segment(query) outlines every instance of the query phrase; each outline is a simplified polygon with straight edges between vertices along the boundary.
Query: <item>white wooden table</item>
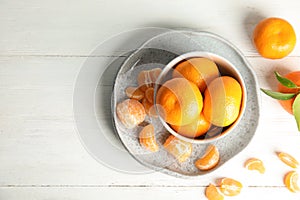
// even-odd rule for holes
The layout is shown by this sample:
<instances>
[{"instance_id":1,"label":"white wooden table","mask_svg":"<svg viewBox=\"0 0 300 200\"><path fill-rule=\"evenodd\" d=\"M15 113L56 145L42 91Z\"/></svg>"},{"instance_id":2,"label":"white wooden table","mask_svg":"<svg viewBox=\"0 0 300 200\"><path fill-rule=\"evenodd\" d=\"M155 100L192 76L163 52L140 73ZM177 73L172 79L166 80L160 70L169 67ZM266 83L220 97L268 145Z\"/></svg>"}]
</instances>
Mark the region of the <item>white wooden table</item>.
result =
<instances>
[{"instance_id":1,"label":"white wooden table","mask_svg":"<svg viewBox=\"0 0 300 200\"><path fill-rule=\"evenodd\" d=\"M240 48L252 65L261 87L275 88L277 83L273 75L274 69L284 73L300 69L300 46L299 42L291 55L281 60L267 60L259 56L254 49L249 36L255 23L263 17L276 16L286 18L293 26L300 39L299 10L300 4L298 0L262 0L245 1L231 0L227 1L177 0L169 1L129 0L125 1L117 0L77 0L73 1L63 0L29 0L25 1L9 0L0 0L0 150L0 200L35 199L141 199L146 200L157 199L205 199L204 192L205 187L216 179L225 176L234 178L242 182L244 186L241 195L227 199L300 199L300 193L292 194L283 185L283 175L291 169L279 161L275 154L276 150L287 152L300 160L300 135L296 128L293 117L285 112L276 101L262 95L260 123L255 136L247 148L211 175L193 180L178 179L158 172L142 175L134 175L115 171L100 164L84 149L76 132L72 104L73 90L77 75L83 63L97 45L111 36L133 28L147 27L188 28L213 32L224 37ZM243 162L250 157L258 157L264 161L267 170L264 175L243 169Z\"/></svg>"}]
</instances>

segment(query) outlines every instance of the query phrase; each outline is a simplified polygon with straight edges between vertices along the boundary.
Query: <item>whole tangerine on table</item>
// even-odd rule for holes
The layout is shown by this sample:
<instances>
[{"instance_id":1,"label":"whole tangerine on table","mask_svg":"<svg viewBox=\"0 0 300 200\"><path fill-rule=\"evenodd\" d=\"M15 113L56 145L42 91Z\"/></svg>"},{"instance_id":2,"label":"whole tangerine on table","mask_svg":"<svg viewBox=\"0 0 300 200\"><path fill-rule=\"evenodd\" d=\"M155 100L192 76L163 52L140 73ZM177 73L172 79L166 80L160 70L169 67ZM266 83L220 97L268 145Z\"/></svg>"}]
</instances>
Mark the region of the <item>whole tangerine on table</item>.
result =
<instances>
[{"instance_id":1,"label":"whole tangerine on table","mask_svg":"<svg viewBox=\"0 0 300 200\"><path fill-rule=\"evenodd\" d=\"M291 24L287 21L281 18L271 17L272 18L267 18L260 21L255 28L253 34L253 41L256 48L260 55L266 58L275 59L279 59L284 57L291 53L295 46L296 42L296 35L294 30Z\"/></svg>"}]
</instances>

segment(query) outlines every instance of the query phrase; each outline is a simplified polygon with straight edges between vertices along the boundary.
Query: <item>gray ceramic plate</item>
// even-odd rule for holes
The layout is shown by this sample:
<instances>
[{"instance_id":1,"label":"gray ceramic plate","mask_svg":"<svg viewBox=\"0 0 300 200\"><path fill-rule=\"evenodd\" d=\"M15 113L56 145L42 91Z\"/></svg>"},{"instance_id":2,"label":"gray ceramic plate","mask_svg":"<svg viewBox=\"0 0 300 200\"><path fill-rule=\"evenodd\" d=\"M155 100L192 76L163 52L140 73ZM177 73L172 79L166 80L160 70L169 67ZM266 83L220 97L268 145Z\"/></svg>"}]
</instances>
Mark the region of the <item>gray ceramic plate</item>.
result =
<instances>
[{"instance_id":1,"label":"gray ceramic plate","mask_svg":"<svg viewBox=\"0 0 300 200\"><path fill-rule=\"evenodd\" d=\"M159 35L149 40L136 51L124 62L116 76L112 98L112 109L115 128L123 144L128 151L137 161L150 168L168 174L179 177L192 177L204 175L212 172L220 167L240 152L247 146L254 135L259 122L259 111L258 88L256 78L249 64L245 59L239 50L227 41L216 35L205 32L177 31L172 31ZM160 150L155 153L150 153L139 145L138 134L143 125L133 129L126 129L119 120L116 114L115 110L117 103L126 99L125 90L128 86L137 86L136 78L138 73L142 70L154 68L158 67L162 68L173 59L179 55L195 51L203 51L212 53L223 57L233 64L238 70L244 79L247 93L247 99L245 112L239 124L234 129L232 133L212 143L219 149L220 155L220 161L216 168L209 171L200 171L194 165L195 160L199 158L204 152L208 144L193 144L193 152L190 158L184 163L178 163L174 157L168 154L162 145L166 139L170 134L163 128L158 119L146 117L145 122L154 124L156 137L160 146Z\"/></svg>"}]
</instances>

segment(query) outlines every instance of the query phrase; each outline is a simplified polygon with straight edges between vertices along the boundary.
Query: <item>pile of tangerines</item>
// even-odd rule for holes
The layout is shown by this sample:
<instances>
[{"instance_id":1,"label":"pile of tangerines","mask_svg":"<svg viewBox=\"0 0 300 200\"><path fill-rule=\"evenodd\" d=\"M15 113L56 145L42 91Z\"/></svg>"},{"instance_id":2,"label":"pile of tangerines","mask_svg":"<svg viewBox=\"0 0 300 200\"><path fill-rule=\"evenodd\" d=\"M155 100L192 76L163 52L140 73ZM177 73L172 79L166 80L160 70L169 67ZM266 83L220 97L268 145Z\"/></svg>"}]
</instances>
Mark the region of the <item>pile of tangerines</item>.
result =
<instances>
[{"instance_id":1,"label":"pile of tangerines","mask_svg":"<svg viewBox=\"0 0 300 200\"><path fill-rule=\"evenodd\" d=\"M242 89L240 83L232 77L220 75L218 67L215 62L207 58L201 57L194 57L179 62L171 73L171 78L166 81L159 87L156 97L154 95L154 86L157 78L161 72L160 68L142 71L138 74L137 79L138 87L129 87L124 91L129 98L117 104L117 115L122 123L128 128L134 128L145 120L146 115L153 117L160 115L164 121L178 133L189 138L196 138L207 133L211 127L226 127L232 124L238 118L240 110L242 98ZM192 144L170 135L164 143L163 147L181 163L186 161L190 156L192 152ZM155 128L150 122L139 132L139 140L142 146L150 151L155 152L159 150L159 146L156 141L155 134ZM219 160L219 154L217 148L213 146L207 149L207 153L195 162L195 166L201 170L208 170L216 166ZM154 107L154 97L155 99L157 108Z\"/></svg>"},{"instance_id":2,"label":"pile of tangerines","mask_svg":"<svg viewBox=\"0 0 300 200\"><path fill-rule=\"evenodd\" d=\"M158 89L156 97L154 97L154 88L157 78L161 72L160 68L142 71L138 74L137 79L138 87L127 87L125 91L128 98L117 104L116 110L118 118L126 128L131 129L136 127L144 121L147 115L150 117L156 117L159 115L173 129L179 134L189 138L195 138L207 134L209 129L213 127L228 127L238 118L240 110L242 98L242 91L240 83L232 77L228 76L223 76L219 73L218 66L210 59L199 57L195 57L183 61L176 65L172 74L172 78L163 83ZM293 27L285 20L278 18L267 18L258 23L253 33L253 42L260 55L266 58L273 59L278 59L287 56L293 49L296 43L296 37ZM262 89L263 92L272 97L278 99L283 107L290 113L294 115L300 131L300 94L300 71L296 71L283 76L276 72L275 74L279 83L278 88L278 92ZM205 194L208 199L213 200L222 199L226 196L234 196L240 193L243 186L239 181L229 178L223 178L218 181L218 187L211 183L206 189ZM192 152L192 144L170 135L162 146L181 163L186 161L190 156ZM151 123L147 123L142 129L139 134L139 141L142 147L151 152L155 152L160 149L155 137L155 128ZM219 153L217 147L213 145L209 145L204 154L195 162L195 166L200 170L209 170L215 167L219 161ZM284 182L288 189L293 192L300 191L300 189L297 184L298 176L297 171L292 171L287 173L284 178ZM263 174L265 170L262 160L255 158L251 158L245 162L245 167L250 170L256 170ZM282 161L291 167L295 168L299 165L296 159L286 153L281 152L277 154ZM153 103L156 101L156 109Z\"/></svg>"}]
</instances>

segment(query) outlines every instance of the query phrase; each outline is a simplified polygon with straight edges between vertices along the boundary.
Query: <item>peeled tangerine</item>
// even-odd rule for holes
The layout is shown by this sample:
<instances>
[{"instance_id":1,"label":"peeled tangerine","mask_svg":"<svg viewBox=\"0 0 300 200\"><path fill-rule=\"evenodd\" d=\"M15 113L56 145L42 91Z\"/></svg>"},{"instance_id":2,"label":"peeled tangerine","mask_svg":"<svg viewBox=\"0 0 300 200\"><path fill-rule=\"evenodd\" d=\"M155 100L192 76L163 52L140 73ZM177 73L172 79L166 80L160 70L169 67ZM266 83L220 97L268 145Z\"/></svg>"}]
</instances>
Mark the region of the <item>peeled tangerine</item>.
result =
<instances>
[{"instance_id":1,"label":"peeled tangerine","mask_svg":"<svg viewBox=\"0 0 300 200\"><path fill-rule=\"evenodd\" d=\"M204 95L204 99L203 112L205 117L208 121L214 125L221 127L225 127L233 123L237 119L239 115L242 98L242 91L241 86L238 81L231 77L227 76L223 76L215 79L210 83L205 91Z\"/></svg>"},{"instance_id":2,"label":"peeled tangerine","mask_svg":"<svg viewBox=\"0 0 300 200\"><path fill-rule=\"evenodd\" d=\"M158 145L155 138L154 126L151 123L143 128L139 134L139 140L141 145L148 150L152 152L155 152L159 150L159 146Z\"/></svg>"},{"instance_id":3,"label":"peeled tangerine","mask_svg":"<svg viewBox=\"0 0 300 200\"><path fill-rule=\"evenodd\" d=\"M172 135L170 135L165 142L164 145L163 145L166 150L171 154L181 163L187 160L190 156L192 152L192 144L181 140Z\"/></svg>"},{"instance_id":4,"label":"peeled tangerine","mask_svg":"<svg viewBox=\"0 0 300 200\"><path fill-rule=\"evenodd\" d=\"M127 99L117 104L116 110L117 114L118 117L125 127L131 129L135 127L141 123L142 122L143 122L146 116L145 110L143 106L139 101L132 99Z\"/></svg>"},{"instance_id":5,"label":"peeled tangerine","mask_svg":"<svg viewBox=\"0 0 300 200\"><path fill-rule=\"evenodd\" d=\"M205 154L199 159L195 162L195 165L198 169L203 170L209 170L213 168L218 164L219 160L219 152L215 145L210 145L206 150Z\"/></svg>"}]
</instances>

